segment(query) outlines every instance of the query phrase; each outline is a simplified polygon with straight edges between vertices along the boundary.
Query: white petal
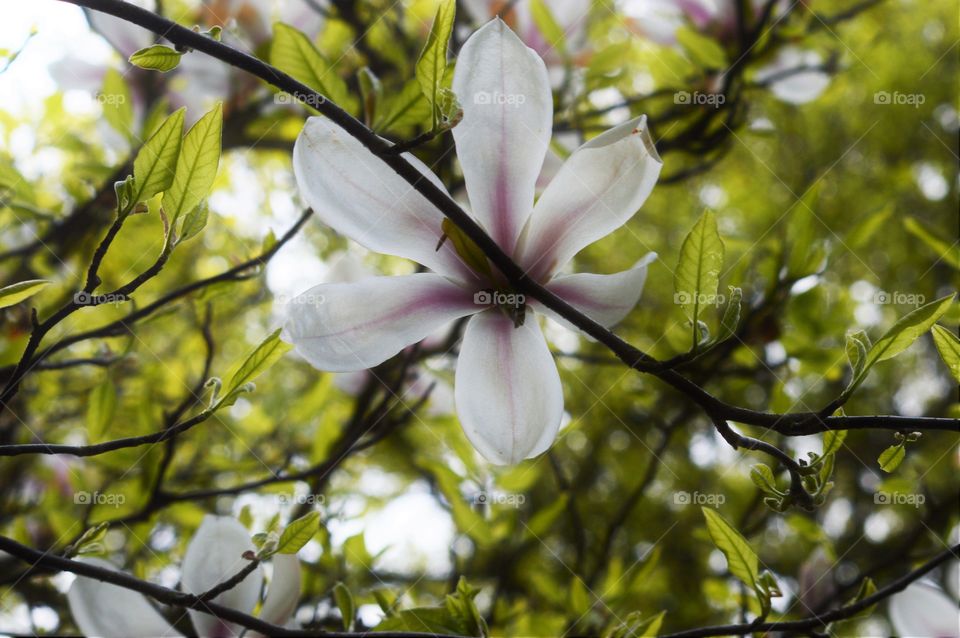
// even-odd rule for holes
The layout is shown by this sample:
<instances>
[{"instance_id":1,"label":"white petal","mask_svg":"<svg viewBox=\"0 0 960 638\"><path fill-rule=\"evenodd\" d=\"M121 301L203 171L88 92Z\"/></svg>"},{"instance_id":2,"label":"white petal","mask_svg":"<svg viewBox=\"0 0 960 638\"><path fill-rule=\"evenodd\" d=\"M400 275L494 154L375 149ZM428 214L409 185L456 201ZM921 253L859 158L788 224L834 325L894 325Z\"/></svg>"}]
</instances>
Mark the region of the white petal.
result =
<instances>
[{"instance_id":1,"label":"white petal","mask_svg":"<svg viewBox=\"0 0 960 638\"><path fill-rule=\"evenodd\" d=\"M956 603L950 600L944 592L930 583L921 581L911 585L902 592L895 595L889 600L889 616L897 635L903 638L950 638L960 636L960 614Z\"/></svg>"},{"instance_id":2,"label":"white petal","mask_svg":"<svg viewBox=\"0 0 960 638\"><path fill-rule=\"evenodd\" d=\"M273 569L273 576L269 584L266 597L259 615L261 619L276 625L284 626L295 610L300 597L301 579L300 559L294 554L277 554L272 557Z\"/></svg>"},{"instance_id":3,"label":"white petal","mask_svg":"<svg viewBox=\"0 0 960 638\"><path fill-rule=\"evenodd\" d=\"M247 565L248 561L243 557L243 553L255 548L245 527L232 517L206 515L188 547L183 561L181 585L186 592L199 595L233 576ZM236 586L214 598L214 602L248 614L252 612L258 600L263 580L262 570L259 566ZM222 621L214 616L200 611L189 610L193 624L199 636L238 636L243 630L242 626Z\"/></svg>"},{"instance_id":4,"label":"white petal","mask_svg":"<svg viewBox=\"0 0 960 638\"><path fill-rule=\"evenodd\" d=\"M450 240L437 251L437 245L443 234L441 227L444 216L409 184L350 135L324 117L311 117L307 121L294 146L293 165L300 193L320 220L371 250L414 260L441 274L463 281L469 281L473 276L456 253ZM444 190L442 184L425 165L410 154L403 154L429 181Z\"/></svg>"},{"instance_id":5,"label":"white petal","mask_svg":"<svg viewBox=\"0 0 960 638\"><path fill-rule=\"evenodd\" d=\"M406 276L368 278L359 282L322 284L310 289L292 301L288 319L283 332L283 339L294 346L297 352L321 371L348 372L376 366L406 347L423 339L433 331L453 320L477 312L483 308L473 303L472 293L434 273L420 273Z\"/></svg>"},{"instance_id":6,"label":"white petal","mask_svg":"<svg viewBox=\"0 0 960 638\"><path fill-rule=\"evenodd\" d=\"M784 102L800 105L814 100L819 97L830 84L831 78L829 74L819 70L808 70L788 75L771 83L769 89L774 96ZM757 71L756 80L761 82L771 80L786 71L803 66L815 67L822 62L821 56L814 51L804 51L791 46L780 50L772 63Z\"/></svg>"},{"instance_id":7,"label":"white petal","mask_svg":"<svg viewBox=\"0 0 960 638\"><path fill-rule=\"evenodd\" d=\"M78 575L67 594L68 603L75 623L84 635L89 637L146 638L155 638L159 636L180 636L149 602L144 596L131 590ZM110 563L102 559L85 558L80 561L105 569L119 571Z\"/></svg>"},{"instance_id":8,"label":"white petal","mask_svg":"<svg viewBox=\"0 0 960 638\"><path fill-rule=\"evenodd\" d=\"M452 130L473 214L506 252L512 252L520 232L532 209L535 183L544 159L552 128L552 97L545 65L538 55L525 45L503 21L496 17L467 39L458 57L452 86L463 108L463 120Z\"/></svg>"},{"instance_id":9,"label":"white petal","mask_svg":"<svg viewBox=\"0 0 960 638\"><path fill-rule=\"evenodd\" d=\"M649 135L644 115L618 126L587 142L570 156L538 201L521 239L520 262L534 279L544 282L584 247L617 229L633 216L648 197L663 166Z\"/></svg>"},{"instance_id":10,"label":"white petal","mask_svg":"<svg viewBox=\"0 0 960 638\"><path fill-rule=\"evenodd\" d=\"M960 561L951 561L946 570L946 584L954 599L960 601Z\"/></svg>"},{"instance_id":11,"label":"white petal","mask_svg":"<svg viewBox=\"0 0 960 638\"><path fill-rule=\"evenodd\" d=\"M613 274L603 274L581 273L556 277L547 285L548 289L603 326L609 328L620 322L635 306L641 297L647 275L648 265L657 258L657 254L652 252L644 256L629 270ZM570 324L540 304L536 303L537 310L569 326Z\"/></svg>"},{"instance_id":12,"label":"white petal","mask_svg":"<svg viewBox=\"0 0 960 638\"><path fill-rule=\"evenodd\" d=\"M529 312L523 326L515 327L511 319L495 308L472 317L465 330L455 376L455 399L457 412L466 435L477 450L488 460L497 464L515 464L544 450L555 437L560 424L563 408L563 395L558 371L534 314Z\"/></svg>"}]
</instances>

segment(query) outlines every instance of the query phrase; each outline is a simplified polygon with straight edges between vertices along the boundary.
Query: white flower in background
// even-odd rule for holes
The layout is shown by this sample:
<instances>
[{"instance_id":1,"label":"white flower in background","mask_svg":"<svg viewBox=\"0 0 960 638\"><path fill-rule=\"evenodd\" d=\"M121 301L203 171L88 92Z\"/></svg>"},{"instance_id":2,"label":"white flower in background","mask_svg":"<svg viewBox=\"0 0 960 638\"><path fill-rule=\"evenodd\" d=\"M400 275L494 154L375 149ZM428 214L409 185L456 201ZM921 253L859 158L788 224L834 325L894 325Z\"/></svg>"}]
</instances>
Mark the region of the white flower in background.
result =
<instances>
[{"instance_id":1,"label":"white flower in background","mask_svg":"<svg viewBox=\"0 0 960 638\"><path fill-rule=\"evenodd\" d=\"M952 590L951 596L929 581L917 581L889 599L889 617L897 636L901 638L960 638L960 609L958 605L957 584L958 576L955 563L948 571L947 581Z\"/></svg>"},{"instance_id":2,"label":"white flower in background","mask_svg":"<svg viewBox=\"0 0 960 638\"><path fill-rule=\"evenodd\" d=\"M309 118L295 145L293 163L301 194L323 222L369 249L415 260L434 272L315 286L301 296L323 302L293 304L283 335L307 361L323 371L350 371L373 367L458 318L469 316L455 373L455 408L467 437L484 457L497 464L515 463L546 451L556 436L563 411L563 393L557 369L532 309L551 314L539 304L517 295L472 243L451 227L437 209L357 141L325 118ZM651 192L662 167L642 117L613 128L574 151L534 206L534 187L551 136L552 100L545 64L503 22L496 18L472 35L462 47L452 84L465 113L453 133L474 218L534 279L606 327L621 321L639 300L652 254L643 258L631 270L611 275L559 273L581 249L615 230L632 217ZM409 154L404 155L439 189L444 187L423 163Z\"/></svg>"},{"instance_id":3,"label":"white flower in background","mask_svg":"<svg viewBox=\"0 0 960 638\"><path fill-rule=\"evenodd\" d=\"M78 575L67 594L68 601L75 623L84 635L124 638L181 636L144 596L134 591ZM188 546L183 562L181 584L184 592L199 595L237 574L249 562L242 556L246 552L255 550L248 531L234 518L207 515ZM300 596L300 564L296 554L276 554L272 557L273 573L259 616L263 621L282 626L290 620ZM258 567L233 588L213 598L213 602L250 615L259 599L264 578L262 568ZM200 637L218 637L239 636L245 628L199 611L188 610L196 633ZM103 559L87 558L81 560L102 568L116 570L112 564Z\"/></svg>"}]
</instances>

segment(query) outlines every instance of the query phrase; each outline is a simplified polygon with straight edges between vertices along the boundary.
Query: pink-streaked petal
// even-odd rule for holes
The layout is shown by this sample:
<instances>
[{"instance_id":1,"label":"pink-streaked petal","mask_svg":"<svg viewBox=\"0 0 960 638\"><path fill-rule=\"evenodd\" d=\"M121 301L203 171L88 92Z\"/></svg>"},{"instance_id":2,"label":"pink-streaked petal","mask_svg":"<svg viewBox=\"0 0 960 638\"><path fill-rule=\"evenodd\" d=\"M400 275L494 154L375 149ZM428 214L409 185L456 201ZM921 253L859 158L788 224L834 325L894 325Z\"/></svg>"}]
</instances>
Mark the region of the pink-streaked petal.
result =
<instances>
[{"instance_id":1,"label":"pink-streaked petal","mask_svg":"<svg viewBox=\"0 0 960 638\"><path fill-rule=\"evenodd\" d=\"M293 165L300 193L321 221L373 251L412 259L447 277L464 282L473 280L473 275L454 251L453 242L447 241L437 251L437 245L443 234L441 227L444 216L409 184L350 135L324 117L311 117L307 121L294 146ZM424 175L424 179L445 190L439 180L425 165L410 154L403 155Z\"/></svg>"},{"instance_id":2,"label":"pink-streaked petal","mask_svg":"<svg viewBox=\"0 0 960 638\"><path fill-rule=\"evenodd\" d=\"M956 602L951 600L944 592L930 583L922 581L910 585L902 592L894 595L889 602L889 616L897 635L901 638L951 638L960 637L960 615Z\"/></svg>"},{"instance_id":3,"label":"pink-streaked petal","mask_svg":"<svg viewBox=\"0 0 960 638\"><path fill-rule=\"evenodd\" d=\"M85 636L113 638L149 638L182 636L159 613L143 595L125 588L78 575L67 593L68 602L75 624ZM104 569L119 571L108 561L95 558L82 558L82 562Z\"/></svg>"},{"instance_id":4,"label":"pink-streaked petal","mask_svg":"<svg viewBox=\"0 0 960 638\"><path fill-rule=\"evenodd\" d=\"M512 252L520 232L532 209L535 183L542 164L552 130L552 95L544 62L499 18L495 18L471 35L461 49L454 74L453 87L463 109L463 120L452 130L473 214L506 252Z\"/></svg>"},{"instance_id":5,"label":"pink-streaked petal","mask_svg":"<svg viewBox=\"0 0 960 638\"><path fill-rule=\"evenodd\" d=\"M518 251L521 264L535 280L546 281L584 247L614 231L632 217L648 197L659 175L662 163L651 140L644 115L618 126L587 142L568 158L538 201L524 231Z\"/></svg>"},{"instance_id":6,"label":"pink-streaked petal","mask_svg":"<svg viewBox=\"0 0 960 638\"><path fill-rule=\"evenodd\" d=\"M648 267L658 256L652 251L639 260L631 269L613 274L580 273L556 277L547 285L548 289L603 326L608 328L617 324L635 307L641 296L647 276ZM571 325L541 304L535 302L536 309L570 327Z\"/></svg>"},{"instance_id":7,"label":"pink-streaked petal","mask_svg":"<svg viewBox=\"0 0 960 638\"><path fill-rule=\"evenodd\" d=\"M291 301L282 338L317 369L335 372L348 372L376 366L406 347L420 341L445 324L484 309L473 302L473 293L433 273L420 273L411 275L391 277L375 277L352 283L320 284Z\"/></svg>"},{"instance_id":8,"label":"pink-streaked petal","mask_svg":"<svg viewBox=\"0 0 960 638\"><path fill-rule=\"evenodd\" d=\"M199 595L233 576L247 565L248 561L242 555L247 551L256 551L249 533L241 523L232 517L206 515L188 546L183 562L181 584L185 592ZM216 603L248 614L252 612L258 600L263 580L262 568L258 567L234 587L211 600ZM241 626L221 620L214 616L200 611L190 610L191 620L198 635L222 638L239 635L244 630Z\"/></svg>"},{"instance_id":9,"label":"pink-streaked petal","mask_svg":"<svg viewBox=\"0 0 960 638\"><path fill-rule=\"evenodd\" d=\"M457 414L467 437L483 457L495 464L513 464L544 451L556 436L563 412L563 393L557 368L533 312L528 314L523 326L515 327L513 320L494 308L472 317L466 327L456 370L454 391Z\"/></svg>"},{"instance_id":10,"label":"pink-streaked petal","mask_svg":"<svg viewBox=\"0 0 960 638\"><path fill-rule=\"evenodd\" d=\"M273 576L269 583L266 596L259 615L262 620L281 626L285 626L295 610L300 597L301 583L301 571L299 558L294 554L275 554L272 559L273 571Z\"/></svg>"}]
</instances>

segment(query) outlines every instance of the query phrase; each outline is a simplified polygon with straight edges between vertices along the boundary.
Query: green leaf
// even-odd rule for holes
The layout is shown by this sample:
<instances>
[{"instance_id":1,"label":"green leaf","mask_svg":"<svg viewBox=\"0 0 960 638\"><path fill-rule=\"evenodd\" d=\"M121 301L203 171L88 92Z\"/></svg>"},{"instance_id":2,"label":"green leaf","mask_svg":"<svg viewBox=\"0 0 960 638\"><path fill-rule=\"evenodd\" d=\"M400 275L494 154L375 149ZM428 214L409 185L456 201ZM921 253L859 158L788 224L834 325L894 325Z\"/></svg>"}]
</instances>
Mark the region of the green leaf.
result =
<instances>
[{"instance_id":1,"label":"green leaf","mask_svg":"<svg viewBox=\"0 0 960 638\"><path fill-rule=\"evenodd\" d=\"M711 508L702 507L708 531L714 543L727 559L729 570L736 577L751 588L756 589L759 577L758 558L744 537L735 529L717 512Z\"/></svg>"},{"instance_id":2,"label":"green leaf","mask_svg":"<svg viewBox=\"0 0 960 638\"><path fill-rule=\"evenodd\" d=\"M853 379L857 379L862 372L867 360L867 354L869 346L869 339L863 330L846 335L846 340L845 349L848 360L853 371Z\"/></svg>"},{"instance_id":3,"label":"green leaf","mask_svg":"<svg viewBox=\"0 0 960 638\"><path fill-rule=\"evenodd\" d=\"M295 554L308 542L313 538L314 534L318 531L320 514L318 511L314 510L299 518L291 522L283 531L280 536L275 553L284 554Z\"/></svg>"},{"instance_id":4,"label":"green leaf","mask_svg":"<svg viewBox=\"0 0 960 638\"><path fill-rule=\"evenodd\" d=\"M441 0L425 46L416 64L416 78L419 83L423 93L433 107L433 129L437 128L440 113L441 91L447 64L447 50L454 23L456 4L455 0Z\"/></svg>"},{"instance_id":5,"label":"green leaf","mask_svg":"<svg viewBox=\"0 0 960 638\"><path fill-rule=\"evenodd\" d=\"M37 279L38 280L27 280L4 287L0 289L0 309L8 307L16 304L31 297L51 283L50 281Z\"/></svg>"},{"instance_id":6,"label":"green leaf","mask_svg":"<svg viewBox=\"0 0 960 638\"><path fill-rule=\"evenodd\" d=\"M382 108L378 109L378 116L373 125L374 130L381 131L400 129L419 124L431 118L432 106L425 97L416 79L410 79L397 94L388 93L383 99Z\"/></svg>"},{"instance_id":7,"label":"green leaf","mask_svg":"<svg viewBox=\"0 0 960 638\"><path fill-rule=\"evenodd\" d=\"M102 106L103 116L107 123L124 137L130 140L133 136L133 109L129 89L122 75L114 69L108 69L104 76L102 88L97 98Z\"/></svg>"},{"instance_id":8,"label":"green leaf","mask_svg":"<svg viewBox=\"0 0 960 638\"><path fill-rule=\"evenodd\" d=\"M841 449L847 435L847 430L829 430L823 434L823 450L821 458L835 453Z\"/></svg>"},{"instance_id":9,"label":"green leaf","mask_svg":"<svg viewBox=\"0 0 960 638\"><path fill-rule=\"evenodd\" d=\"M166 72L178 67L182 54L174 49L164 45L156 44L151 46L138 50L129 57L129 61L136 66L145 69Z\"/></svg>"},{"instance_id":10,"label":"green leaf","mask_svg":"<svg viewBox=\"0 0 960 638\"><path fill-rule=\"evenodd\" d=\"M857 603L874 594L877 590L876 586L872 579L867 576L861 583L856 594L849 604ZM852 616L851 618L863 617L867 617L871 615L876 606L877 605L872 605Z\"/></svg>"},{"instance_id":11,"label":"green leaf","mask_svg":"<svg viewBox=\"0 0 960 638\"><path fill-rule=\"evenodd\" d=\"M722 316L720 328L716 338L716 342L721 342L731 337L735 334L739 324L740 318L742 298L742 291L740 287L729 286L729 297Z\"/></svg>"},{"instance_id":12,"label":"green leaf","mask_svg":"<svg viewBox=\"0 0 960 638\"><path fill-rule=\"evenodd\" d=\"M289 345L280 340L281 329L277 329L252 351L232 374L222 393L225 402L244 385L252 381L272 365L290 349ZM227 404L221 404L222 408Z\"/></svg>"},{"instance_id":13,"label":"green leaf","mask_svg":"<svg viewBox=\"0 0 960 638\"><path fill-rule=\"evenodd\" d=\"M89 441L99 441L109 428L112 423L116 407L117 396L114 384L111 377L107 377L90 391L87 403L87 413L86 417Z\"/></svg>"},{"instance_id":14,"label":"green leaf","mask_svg":"<svg viewBox=\"0 0 960 638\"><path fill-rule=\"evenodd\" d=\"M694 348L699 343L698 332L698 323L703 305L717 304L717 292L719 284L719 276L724 256L724 246L719 234L715 217L711 210L705 210L683 242L674 278L675 302L680 304L694 327Z\"/></svg>"},{"instance_id":15,"label":"green leaf","mask_svg":"<svg viewBox=\"0 0 960 638\"><path fill-rule=\"evenodd\" d=\"M175 173L172 183L163 195L162 206L172 225L183 215L193 210L209 193L217 173L221 151L222 121L222 104L218 103L216 107L206 114L192 126L183 139L181 150L176 165Z\"/></svg>"},{"instance_id":16,"label":"green leaf","mask_svg":"<svg viewBox=\"0 0 960 638\"><path fill-rule=\"evenodd\" d=\"M562 55L566 56L567 52L565 34L564 30L557 21L549 7L544 0L532 0L530 4L530 10L531 16L536 27L547 43Z\"/></svg>"},{"instance_id":17,"label":"green leaf","mask_svg":"<svg viewBox=\"0 0 960 638\"><path fill-rule=\"evenodd\" d=\"M728 66L726 53L720 44L712 38L702 34L690 27L684 26L676 30L676 41L682 46L684 50L695 63L707 69L722 69Z\"/></svg>"},{"instance_id":18,"label":"green leaf","mask_svg":"<svg viewBox=\"0 0 960 638\"><path fill-rule=\"evenodd\" d=\"M751 466L750 477L755 485L764 492L768 494L779 495L781 494L777 488L775 476L770 468L764 464L756 464Z\"/></svg>"},{"instance_id":19,"label":"green leaf","mask_svg":"<svg viewBox=\"0 0 960 638\"><path fill-rule=\"evenodd\" d=\"M916 219L912 217L906 217L903 221L903 225L908 232L919 239L925 244L942 260L956 269L960 269L960 246L955 242L951 243L935 235Z\"/></svg>"},{"instance_id":20,"label":"green leaf","mask_svg":"<svg viewBox=\"0 0 960 638\"><path fill-rule=\"evenodd\" d=\"M897 469L905 457L905 447L903 443L891 446L882 452L878 458L878 462L882 470L890 474Z\"/></svg>"},{"instance_id":21,"label":"green leaf","mask_svg":"<svg viewBox=\"0 0 960 638\"><path fill-rule=\"evenodd\" d=\"M344 631L352 631L356 610L354 599L349 589L341 582L337 582L334 588L333 593L334 599L341 613Z\"/></svg>"},{"instance_id":22,"label":"green leaf","mask_svg":"<svg viewBox=\"0 0 960 638\"><path fill-rule=\"evenodd\" d=\"M190 239L200 233L206 226L208 219L209 208L206 203L201 203L188 214L184 217L179 238L178 243L182 243Z\"/></svg>"},{"instance_id":23,"label":"green leaf","mask_svg":"<svg viewBox=\"0 0 960 638\"><path fill-rule=\"evenodd\" d=\"M173 182L182 142L185 108L180 108L165 119L157 130L140 149L136 156L133 166L134 186L131 197L133 205L144 201L169 188Z\"/></svg>"},{"instance_id":24,"label":"green leaf","mask_svg":"<svg viewBox=\"0 0 960 638\"><path fill-rule=\"evenodd\" d=\"M462 260L476 272L485 273L492 276L491 268L484 252L454 223L448 218L443 218L441 226L445 238L452 242L455 250Z\"/></svg>"},{"instance_id":25,"label":"green leaf","mask_svg":"<svg viewBox=\"0 0 960 638\"><path fill-rule=\"evenodd\" d=\"M357 74L358 82L361 92L362 110L365 122L368 126L372 126L375 121L378 110L378 106L383 98L383 87L378 77L367 67L363 67Z\"/></svg>"},{"instance_id":26,"label":"green leaf","mask_svg":"<svg viewBox=\"0 0 960 638\"><path fill-rule=\"evenodd\" d=\"M954 300L955 294L950 294L918 308L897 321L870 349L867 356L867 368L880 361L890 359L906 349L920 336L929 330L947 311Z\"/></svg>"},{"instance_id":27,"label":"green leaf","mask_svg":"<svg viewBox=\"0 0 960 638\"><path fill-rule=\"evenodd\" d=\"M278 21L274 26L274 38L271 46L270 59L272 64L318 92L349 112L355 112L355 102L346 84L306 35L295 28ZM302 100L309 96L294 96ZM315 104L307 104L315 107Z\"/></svg>"},{"instance_id":28,"label":"green leaf","mask_svg":"<svg viewBox=\"0 0 960 638\"><path fill-rule=\"evenodd\" d=\"M940 325L934 325L932 328L932 334L935 345L943 360L948 367L953 377L960 383L960 339L957 335Z\"/></svg>"}]
</instances>

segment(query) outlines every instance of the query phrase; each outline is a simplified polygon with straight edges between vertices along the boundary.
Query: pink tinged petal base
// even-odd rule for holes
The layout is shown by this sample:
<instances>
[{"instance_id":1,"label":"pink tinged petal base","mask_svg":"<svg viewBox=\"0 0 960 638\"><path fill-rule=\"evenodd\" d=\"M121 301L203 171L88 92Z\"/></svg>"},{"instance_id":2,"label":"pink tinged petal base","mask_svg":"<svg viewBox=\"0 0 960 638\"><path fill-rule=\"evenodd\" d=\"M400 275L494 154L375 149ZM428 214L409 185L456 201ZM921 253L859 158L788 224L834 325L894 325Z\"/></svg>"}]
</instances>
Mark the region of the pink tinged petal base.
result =
<instances>
[{"instance_id":1,"label":"pink tinged petal base","mask_svg":"<svg viewBox=\"0 0 960 638\"><path fill-rule=\"evenodd\" d=\"M559 374L535 316L529 312L524 325L515 328L513 321L497 310L492 309L472 317L465 330L455 376L455 402L458 415L467 438L486 459L496 464L515 464L545 451L556 437L563 411L563 397Z\"/></svg>"},{"instance_id":2,"label":"pink tinged petal base","mask_svg":"<svg viewBox=\"0 0 960 638\"><path fill-rule=\"evenodd\" d=\"M546 281L584 247L614 231L631 218L647 199L659 175L662 164L650 137L645 115L618 126L585 143L570 156L537 202L517 249L520 263L536 281Z\"/></svg>"},{"instance_id":3,"label":"pink tinged petal base","mask_svg":"<svg viewBox=\"0 0 960 638\"><path fill-rule=\"evenodd\" d=\"M484 308L473 303L473 293L433 273L420 273L406 276L369 278L355 283L318 285L295 299L290 305L289 318L283 330L282 338L293 345L296 351L318 369L336 372L349 372L373 367L399 352L405 347L418 342L451 321L477 312Z\"/></svg>"},{"instance_id":4,"label":"pink tinged petal base","mask_svg":"<svg viewBox=\"0 0 960 638\"><path fill-rule=\"evenodd\" d=\"M185 592L199 595L233 576L248 564L243 555L247 550L255 551L249 532L235 518L206 515L188 547L183 561L181 585ZM214 602L248 614L252 612L258 600L263 580L262 570L259 566L236 586L212 599ZM221 620L212 615L199 611L189 610L192 622L199 636L221 638L240 635L243 630L241 626Z\"/></svg>"},{"instance_id":5,"label":"pink tinged petal base","mask_svg":"<svg viewBox=\"0 0 960 638\"><path fill-rule=\"evenodd\" d=\"M470 36L459 53L452 86L463 109L463 120L452 130L473 214L505 252L512 253L520 232L532 209L535 185L549 142L552 129L552 98L548 76L543 60L523 43L503 21L496 17Z\"/></svg>"},{"instance_id":6,"label":"pink tinged petal base","mask_svg":"<svg viewBox=\"0 0 960 638\"><path fill-rule=\"evenodd\" d=\"M86 577L78 576L67 593L68 602L75 624L85 636L114 638L152 638L181 636L142 595L127 589ZM80 561L104 569L119 571L110 563L102 559L85 558Z\"/></svg>"},{"instance_id":7,"label":"pink tinged petal base","mask_svg":"<svg viewBox=\"0 0 960 638\"><path fill-rule=\"evenodd\" d=\"M648 267L657 257L657 253L651 252L644 256L629 270L613 274L601 274L581 273L556 277L547 285L548 289L604 327L609 328L620 322L636 305L641 297L647 276ZM569 327L571 324L537 302L534 308Z\"/></svg>"},{"instance_id":8,"label":"pink tinged petal base","mask_svg":"<svg viewBox=\"0 0 960 638\"><path fill-rule=\"evenodd\" d=\"M960 637L960 615L956 601L952 601L942 590L929 583L921 581L910 585L904 591L893 596L889 602L889 617L897 635L903 638L953 638Z\"/></svg>"},{"instance_id":9,"label":"pink tinged petal base","mask_svg":"<svg viewBox=\"0 0 960 638\"><path fill-rule=\"evenodd\" d=\"M307 121L294 146L293 166L300 193L319 219L337 231L373 251L411 259L449 278L463 282L474 281L474 275L455 252L452 242L447 242L437 251L437 245L443 234L441 227L443 214L408 183L350 135L325 118L312 116ZM410 154L403 154L422 174L424 178L445 192L442 184L425 165Z\"/></svg>"}]
</instances>

